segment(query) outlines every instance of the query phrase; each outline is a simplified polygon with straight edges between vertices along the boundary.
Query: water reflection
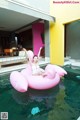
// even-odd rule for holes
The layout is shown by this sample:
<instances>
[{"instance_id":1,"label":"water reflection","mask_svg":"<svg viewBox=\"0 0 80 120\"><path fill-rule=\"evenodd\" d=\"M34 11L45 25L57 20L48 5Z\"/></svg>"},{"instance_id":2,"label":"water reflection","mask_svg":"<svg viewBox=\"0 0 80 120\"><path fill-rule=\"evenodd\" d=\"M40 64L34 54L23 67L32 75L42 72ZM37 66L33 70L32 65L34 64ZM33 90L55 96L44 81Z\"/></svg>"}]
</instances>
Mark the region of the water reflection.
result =
<instances>
[{"instance_id":1,"label":"water reflection","mask_svg":"<svg viewBox=\"0 0 80 120\"><path fill-rule=\"evenodd\" d=\"M24 106L23 107L20 114L23 114L21 115L25 117L22 117L26 120L40 120L42 119L47 120L47 117L45 117L49 111L53 109L55 101L56 101L56 96L59 91L59 85L57 85L57 86L51 89L42 91L35 90L31 89L28 89L28 92L22 93L17 92L16 90L12 90L12 95L13 99L19 104Z\"/></svg>"}]
</instances>

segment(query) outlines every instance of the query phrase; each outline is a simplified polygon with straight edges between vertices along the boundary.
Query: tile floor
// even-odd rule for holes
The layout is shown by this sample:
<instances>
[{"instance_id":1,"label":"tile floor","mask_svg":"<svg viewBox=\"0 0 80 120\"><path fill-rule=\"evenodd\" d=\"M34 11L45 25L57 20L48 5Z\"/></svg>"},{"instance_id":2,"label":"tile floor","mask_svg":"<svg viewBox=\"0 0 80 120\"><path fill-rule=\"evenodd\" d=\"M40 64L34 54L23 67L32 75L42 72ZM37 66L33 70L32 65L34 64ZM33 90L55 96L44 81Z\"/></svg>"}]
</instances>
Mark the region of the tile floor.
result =
<instances>
[{"instance_id":1,"label":"tile floor","mask_svg":"<svg viewBox=\"0 0 80 120\"><path fill-rule=\"evenodd\" d=\"M0 68L0 74L7 73L5 72L10 72L16 70L18 70L26 68L27 64L17 64L19 65L15 65L11 66L13 65L9 66ZM43 59L39 61L39 65L42 66L46 65L51 62L48 60Z\"/></svg>"}]
</instances>

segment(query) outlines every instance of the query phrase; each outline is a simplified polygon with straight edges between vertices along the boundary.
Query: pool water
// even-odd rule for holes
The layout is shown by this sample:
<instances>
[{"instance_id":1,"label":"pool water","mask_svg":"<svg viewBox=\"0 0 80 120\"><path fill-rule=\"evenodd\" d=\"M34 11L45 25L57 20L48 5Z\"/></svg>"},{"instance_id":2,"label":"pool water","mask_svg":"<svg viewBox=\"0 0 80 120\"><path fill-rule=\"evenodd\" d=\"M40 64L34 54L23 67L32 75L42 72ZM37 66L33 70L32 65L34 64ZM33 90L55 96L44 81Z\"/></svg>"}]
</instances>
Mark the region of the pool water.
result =
<instances>
[{"instance_id":1,"label":"pool water","mask_svg":"<svg viewBox=\"0 0 80 120\"><path fill-rule=\"evenodd\" d=\"M55 87L51 89L42 91L32 90L33 89L28 89L28 91L24 93L20 93L13 89L9 82L9 74L5 74L0 76L0 112L8 112L8 119L11 120L77 120L80 115L80 80L75 76L80 75L76 73L74 77L74 72L73 74L69 71L67 76L66 76L62 78L60 84Z\"/></svg>"}]
</instances>

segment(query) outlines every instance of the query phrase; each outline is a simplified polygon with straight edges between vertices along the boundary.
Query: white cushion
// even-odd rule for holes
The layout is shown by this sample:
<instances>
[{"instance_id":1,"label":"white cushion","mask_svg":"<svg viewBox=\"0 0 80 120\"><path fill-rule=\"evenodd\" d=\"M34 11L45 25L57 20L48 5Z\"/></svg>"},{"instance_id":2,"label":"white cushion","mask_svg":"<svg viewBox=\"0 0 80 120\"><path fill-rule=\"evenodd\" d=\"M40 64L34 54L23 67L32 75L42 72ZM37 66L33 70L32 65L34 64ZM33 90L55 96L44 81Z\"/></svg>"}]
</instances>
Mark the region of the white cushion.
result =
<instances>
[{"instance_id":1,"label":"white cushion","mask_svg":"<svg viewBox=\"0 0 80 120\"><path fill-rule=\"evenodd\" d=\"M23 57L26 56L26 52L24 51L19 51L19 56Z\"/></svg>"}]
</instances>

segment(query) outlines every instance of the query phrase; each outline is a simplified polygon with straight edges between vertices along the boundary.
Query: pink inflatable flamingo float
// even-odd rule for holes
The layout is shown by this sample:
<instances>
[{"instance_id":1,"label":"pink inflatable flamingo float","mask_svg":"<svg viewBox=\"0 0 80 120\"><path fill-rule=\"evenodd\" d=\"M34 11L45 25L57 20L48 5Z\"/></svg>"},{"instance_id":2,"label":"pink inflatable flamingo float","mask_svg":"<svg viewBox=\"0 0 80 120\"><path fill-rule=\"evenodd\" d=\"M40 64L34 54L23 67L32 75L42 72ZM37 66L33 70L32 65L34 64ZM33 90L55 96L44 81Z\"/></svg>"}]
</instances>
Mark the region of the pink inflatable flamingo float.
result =
<instances>
[{"instance_id":1,"label":"pink inflatable flamingo float","mask_svg":"<svg viewBox=\"0 0 80 120\"><path fill-rule=\"evenodd\" d=\"M33 89L40 90L44 90L49 89L57 85L60 81L60 77L64 76L64 75L68 73L62 68L56 65L54 65L48 64L45 69L45 72L46 76L44 77L41 75L35 75L37 76L32 75L32 71L31 66L30 64L27 64L27 67L20 72L16 71L13 71L10 75L10 82L11 84L17 91L22 92L26 92L28 90L28 86L29 87ZM33 56L34 55L32 51L28 51L28 53L29 61L32 62Z\"/></svg>"}]
</instances>

